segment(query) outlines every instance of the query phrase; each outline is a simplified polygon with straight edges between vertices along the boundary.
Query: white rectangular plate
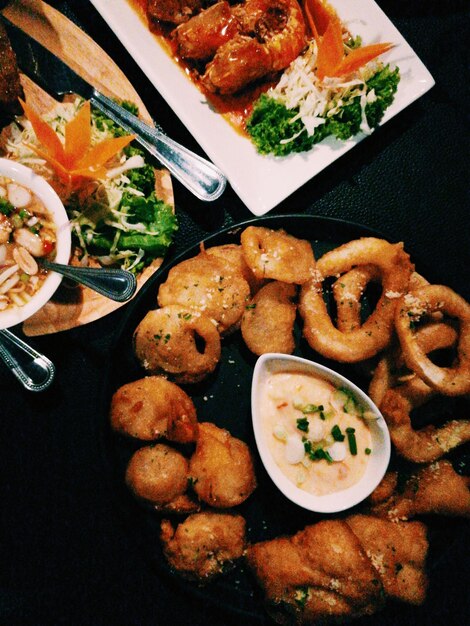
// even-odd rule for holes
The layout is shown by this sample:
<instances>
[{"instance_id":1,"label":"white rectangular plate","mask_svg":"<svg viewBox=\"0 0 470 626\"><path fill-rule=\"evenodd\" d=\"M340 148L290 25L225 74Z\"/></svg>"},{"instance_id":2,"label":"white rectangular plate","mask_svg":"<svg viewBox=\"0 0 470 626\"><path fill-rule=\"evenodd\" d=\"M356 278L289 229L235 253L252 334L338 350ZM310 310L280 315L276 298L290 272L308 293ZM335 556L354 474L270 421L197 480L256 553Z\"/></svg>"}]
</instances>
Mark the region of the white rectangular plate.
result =
<instances>
[{"instance_id":1,"label":"white rectangular plate","mask_svg":"<svg viewBox=\"0 0 470 626\"><path fill-rule=\"evenodd\" d=\"M222 116L212 109L205 97L170 57L160 44L157 37L149 31L141 18L126 0L90 0L134 59L211 159L224 171L233 189L253 214L259 216L265 214L309 180L361 141L366 136L361 134L345 142L330 138L316 145L308 152L282 157L265 156L258 154L250 139L239 134ZM394 101L385 114L381 124L390 119L430 89L435 84L432 76L399 32L373 0L332 0L332 4L353 35L361 35L364 45L386 40L397 45L383 57L383 61L399 66L401 78Z\"/></svg>"}]
</instances>

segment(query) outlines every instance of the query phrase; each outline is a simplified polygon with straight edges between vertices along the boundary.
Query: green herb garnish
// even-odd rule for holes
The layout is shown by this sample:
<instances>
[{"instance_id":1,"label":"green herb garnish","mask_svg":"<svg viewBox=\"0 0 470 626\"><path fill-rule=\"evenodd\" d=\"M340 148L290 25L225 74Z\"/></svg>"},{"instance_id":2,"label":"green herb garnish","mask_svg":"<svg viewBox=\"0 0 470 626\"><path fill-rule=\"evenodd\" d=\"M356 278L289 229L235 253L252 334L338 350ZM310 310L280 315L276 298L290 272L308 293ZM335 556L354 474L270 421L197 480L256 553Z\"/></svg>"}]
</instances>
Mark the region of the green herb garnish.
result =
<instances>
[{"instance_id":1,"label":"green herb garnish","mask_svg":"<svg viewBox=\"0 0 470 626\"><path fill-rule=\"evenodd\" d=\"M332 429L331 428L331 433L333 437L334 440L340 442L344 441L345 437L346 436L342 434L341 430L338 425L334 425Z\"/></svg>"},{"instance_id":2,"label":"green herb garnish","mask_svg":"<svg viewBox=\"0 0 470 626\"><path fill-rule=\"evenodd\" d=\"M351 427L347 427L346 430L348 441L350 451L351 455L357 455L357 444L355 434L355 429Z\"/></svg>"}]
</instances>

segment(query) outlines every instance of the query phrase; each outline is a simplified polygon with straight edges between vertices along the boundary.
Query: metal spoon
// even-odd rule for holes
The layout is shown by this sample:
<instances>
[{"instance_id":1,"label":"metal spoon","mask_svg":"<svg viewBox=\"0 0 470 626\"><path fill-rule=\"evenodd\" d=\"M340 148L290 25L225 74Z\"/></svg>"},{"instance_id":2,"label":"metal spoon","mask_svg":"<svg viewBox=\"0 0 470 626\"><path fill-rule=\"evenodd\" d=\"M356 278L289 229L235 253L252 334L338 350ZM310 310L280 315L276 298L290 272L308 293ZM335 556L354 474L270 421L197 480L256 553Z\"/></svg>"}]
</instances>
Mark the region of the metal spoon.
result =
<instances>
[{"instance_id":1,"label":"metal spoon","mask_svg":"<svg viewBox=\"0 0 470 626\"><path fill-rule=\"evenodd\" d=\"M9 331L5 329L0 331L0 357L15 376L26 389L30 391L39 392L48 388L54 379L55 371L54 364L44 355L38 352Z\"/></svg>"},{"instance_id":2,"label":"metal spoon","mask_svg":"<svg viewBox=\"0 0 470 626\"><path fill-rule=\"evenodd\" d=\"M137 288L137 284L135 275L128 271L120 269L110 268L92 268L66 265L48 261L41 258L35 259L45 268L56 272L78 283L86 286L106 297L118 302L125 302L132 298Z\"/></svg>"}]
</instances>

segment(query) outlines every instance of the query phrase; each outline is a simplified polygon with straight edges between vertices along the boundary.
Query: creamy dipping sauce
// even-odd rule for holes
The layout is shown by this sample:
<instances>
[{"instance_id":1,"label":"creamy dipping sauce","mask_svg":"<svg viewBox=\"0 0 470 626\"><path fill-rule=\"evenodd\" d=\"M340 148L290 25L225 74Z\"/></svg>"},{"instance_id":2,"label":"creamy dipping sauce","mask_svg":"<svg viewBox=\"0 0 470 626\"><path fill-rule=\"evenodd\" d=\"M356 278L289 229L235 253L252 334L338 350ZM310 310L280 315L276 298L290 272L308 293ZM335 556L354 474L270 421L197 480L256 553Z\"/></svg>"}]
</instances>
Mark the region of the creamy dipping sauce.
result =
<instances>
[{"instance_id":1,"label":"creamy dipping sauce","mask_svg":"<svg viewBox=\"0 0 470 626\"><path fill-rule=\"evenodd\" d=\"M297 372L278 372L268 376L261 391L260 404L261 426L267 440L269 449L276 463L289 480L298 487L314 495L326 495L346 489L357 483L363 475L371 454L371 436L367 421L363 418L364 409L349 389L343 387L337 388L329 382L316 376Z\"/></svg>"}]
</instances>

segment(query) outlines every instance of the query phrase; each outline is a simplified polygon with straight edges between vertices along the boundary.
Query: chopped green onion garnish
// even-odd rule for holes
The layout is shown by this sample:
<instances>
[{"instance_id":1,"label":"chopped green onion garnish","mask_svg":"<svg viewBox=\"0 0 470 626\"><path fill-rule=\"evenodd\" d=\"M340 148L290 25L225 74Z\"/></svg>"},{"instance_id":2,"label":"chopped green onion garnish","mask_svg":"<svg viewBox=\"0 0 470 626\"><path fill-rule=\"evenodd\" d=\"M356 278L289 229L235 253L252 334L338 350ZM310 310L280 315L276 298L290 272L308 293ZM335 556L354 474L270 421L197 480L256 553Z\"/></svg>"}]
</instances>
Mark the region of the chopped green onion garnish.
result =
<instances>
[{"instance_id":1,"label":"chopped green onion garnish","mask_svg":"<svg viewBox=\"0 0 470 626\"><path fill-rule=\"evenodd\" d=\"M355 434L355 429L350 427L349 426L346 430L351 455L357 455L357 444Z\"/></svg>"},{"instance_id":2,"label":"chopped green onion garnish","mask_svg":"<svg viewBox=\"0 0 470 626\"><path fill-rule=\"evenodd\" d=\"M342 434L341 430L338 425L334 425L332 429L331 428L331 433L333 437L334 440L340 442L344 441L345 437L346 436Z\"/></svg>"},{"instance_id":3,"label":"chopped green onion garnish","mask_svg":"<svg viewBox=\"0 0 470 626\"><path fill-rule=\"evenodd\" d=\"M365 453L366 455L370 455L372 451L371 450L370 448L365 448Z\"/></svg>"},{"instance_id":4,"label":"chopped green onion garnish","mask_svg":"<svg viewBox=\"0 0 470 626\"><path fill-rule=\"evenodd\" d=\"M304 432L308 432L309 428L309 424L308 419L304 417L305 418L298 418L297 421L297 428L302 431Z\"/></svg>"}]
</instances>

